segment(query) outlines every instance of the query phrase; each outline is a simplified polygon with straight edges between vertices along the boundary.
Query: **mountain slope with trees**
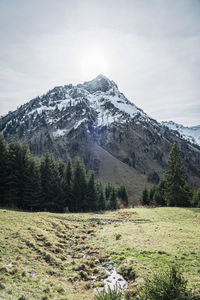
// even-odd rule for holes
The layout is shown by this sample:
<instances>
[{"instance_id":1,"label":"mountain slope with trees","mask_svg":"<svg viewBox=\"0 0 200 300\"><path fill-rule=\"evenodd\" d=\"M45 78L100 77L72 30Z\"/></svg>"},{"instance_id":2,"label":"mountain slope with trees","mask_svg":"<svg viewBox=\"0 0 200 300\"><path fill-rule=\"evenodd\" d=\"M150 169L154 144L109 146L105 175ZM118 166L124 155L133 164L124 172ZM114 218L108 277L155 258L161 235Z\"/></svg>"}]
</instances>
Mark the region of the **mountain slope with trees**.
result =
<instances>
[{"instance_id":1,"label":"mountain slope with trees","mask_svg":"<svg viewBox=\"0 0 200 300\"><path fill-rule=\"evenodd\" d=\"M93 172L87 172L83 163L80 159L77 159L73 167L70 160L66 163L62 160L55 160L52 154L46 153L41 161L36 157L31 154L28 145L14 141L8 144L5 141L2 135L0 135L0 207L16 208L28 211L39 211L62 212L68 211L73 212L93 211L109 209L116 209L119 204L128 205L128 196L124 186L116 187L109 183L104 187L100 182L95 179Z\"/></svg>"},{"instance_id":2,"label":"mountain slope with trees","mask_svg":"<svg viewBox=\"0 0 200 300\"><path fill-rule=\"evenodd\" d=\"M141 201L142 205L149 205L151 204L163 206L169 206L186 207L193 206L200 207L200 193L196 190L193 191L189 186L186 181L186 171L183 165L182 158L182 154L177 144L174 143L169 156L168 164L163 177L157 186L153 186L150 190L144 189L142 194Z\"/></svg>"},{"instance_id":3,"label":"mountain slope with trees","mask_svg":"<svg viewBox=\"0 0 200 300\"><path fill-rule=\"evenodd\" d=\"M0 118L0 129L8 142L14 137L22 141L27 141L30 147L31 152L41 157L45 154L47 150L57 158L61 158L66 162L69 158L74 162L78 156L82 159L87 169L93 169L97 177L101 173L111 174L109 180L116 184L120 182L122 176L114 172L108 172L108 165L115 169L119 165L125 177L133 176L136 182L132 184L124 182L132 203L137 203L137 199L146 185L158 183L163 174L166 167L169 153L174 142L178 144L183 154L183 160L187 173L187 181L194 186L200 186L200 150L198 146L192 145L175 132L152 119L144 112L125 97L119 90L116 83L102 75L93 80L75 86L71 85L56 87L40 97L38 97L23 105L15 111ZM106 166L102 159L102 153L107 153L107 159L111 161Z\"/></svg>"}]
</instances>

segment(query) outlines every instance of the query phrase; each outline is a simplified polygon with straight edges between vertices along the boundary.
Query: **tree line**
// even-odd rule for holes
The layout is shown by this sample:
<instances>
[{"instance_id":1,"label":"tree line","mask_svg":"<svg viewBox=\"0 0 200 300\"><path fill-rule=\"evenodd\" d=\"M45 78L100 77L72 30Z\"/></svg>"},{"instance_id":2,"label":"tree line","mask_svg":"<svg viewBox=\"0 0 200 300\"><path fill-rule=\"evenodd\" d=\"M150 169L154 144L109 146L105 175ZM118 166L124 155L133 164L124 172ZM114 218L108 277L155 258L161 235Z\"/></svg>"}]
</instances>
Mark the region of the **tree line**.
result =
<instances>
[{"instance_id":1,"label":"tree line","mask_svg":"<svg viewBox=\"0 0 200 300\"><path fill-rule=\"evenodd\" d=\"M167 206L190 207L200 207L200 191L195 190L193 191L189 186L186 181L186 171L183 164L182 159L182 154L177 144L175 142L170 153L167 167L165 173L163 177L158 184L153 186L150 190L144 189L141 197L141 201L142 205L150 205Z\"/></svg>"},{"instance_id":2,"label":"tree line","mask_svg":"<svg viewBox=\"0 0 200 300\"><path fill-rule=\"evenodd\" d=\"M28 211L73 212L95 211L109 209L116 209L120 202L121 203L128 206L128 198L126 190L124 186L116 187L109 183L104 187L101 182L96 180L93 172L87 172L85 166L81 160L78 158L73 166L71 161L55 160L52 154L48 153L41 159L31 154L27 143L21 143L14 140L7 144L2 134L0 136L0 207L16 208Z\"/></svg>"}]
</instances>

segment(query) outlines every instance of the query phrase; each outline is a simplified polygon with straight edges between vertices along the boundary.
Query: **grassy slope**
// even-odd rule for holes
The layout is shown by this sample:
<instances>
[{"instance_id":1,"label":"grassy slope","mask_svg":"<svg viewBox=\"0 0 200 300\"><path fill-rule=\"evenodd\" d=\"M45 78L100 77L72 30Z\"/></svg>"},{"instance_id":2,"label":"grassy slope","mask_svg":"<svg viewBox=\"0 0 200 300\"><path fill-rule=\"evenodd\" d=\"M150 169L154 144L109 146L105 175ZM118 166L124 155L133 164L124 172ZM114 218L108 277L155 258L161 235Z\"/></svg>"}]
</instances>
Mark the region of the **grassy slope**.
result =
<instances>
[{"instance_id":1,"label":"grassy slope","mask_svg":"<svg viewBox=\"0 0 200 300\"><path fill-rule=\"evenodd\" d=\"M105 183L110 182L118 185L125 184L129 197L129 202L132 204L138 204L138 200L143 191L145 187L149 187L152 185L147 182L146 176L141 174L135 169L122 162L114 157L104 149L95 144L94 149L95 154L101 162L100 164L99 175L100 180Z\"/></svg>"},{"instance_id":2,"label":"grassy slope","mask_svg":"<svg viewBox=\"0 0 200 300\"><path fill-rule=\"evenodd\" d=\"M140 208L100 214L61 214L39 213L27 213L4 210L0 210L0 299L18 299L23 295L28 299L65 299L72 300L93 299L93 285L98 286L102 285L103 270L98 269L99 261L105 260L108 255L116 263L119 269L128 264L136 274L136 284L141 285L143 276L158 268L164 268L167 264L177 261L182 265L190 286L197 288L200 283L200 209L162 208L150 209ZM85 266L84 274L80 275L79 267L83 262ZM91 279L92 273L99 277L94 284ZM122 236L117 241L116 237L117 233Z\"/></svg>"}]
</instances>

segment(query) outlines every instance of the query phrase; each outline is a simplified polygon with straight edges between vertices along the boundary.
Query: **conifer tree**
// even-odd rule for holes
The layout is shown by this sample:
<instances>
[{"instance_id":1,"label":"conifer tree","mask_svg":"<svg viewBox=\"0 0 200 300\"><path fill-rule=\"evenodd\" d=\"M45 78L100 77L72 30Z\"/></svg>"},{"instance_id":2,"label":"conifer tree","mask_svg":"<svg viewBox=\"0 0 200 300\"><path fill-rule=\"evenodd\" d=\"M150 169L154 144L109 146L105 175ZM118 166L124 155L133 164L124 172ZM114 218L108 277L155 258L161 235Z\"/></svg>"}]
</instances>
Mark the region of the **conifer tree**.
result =
<instances>
[{"instance_id":1,"label":"conifer tree","mask_svg":"<svg viewBox=\"0 0 200 300\"><path fill-rule=\"evenodd\" d=\"M69 211L73 211L73 203L72 190L72 186L73 170L71 160L68 160L65 173L64 176L64 184L65 202L65 207L69 209Z\"/></svg>"},{"instance_id":2,"label":"conifer tree","mask_svg":"<svg viewBox=\"0 0 200 300\"><path fill-rule=\"evenodd\" d=\"M97 204L97 210L105 210L106 206L106 202L104 190L102 185L99 181L96 185L98 197Z\"/></svg>"},{"instance_id":3,"label":"conifer tree","mask_svg":"<svg viewBox=\"0 0 200 300\"><path fill-rule=\"evenodd\" d=\"M72 208L73 206L73 211L77 212L79 211L83 211L86 204L85 202L86 198L87 186L86 175L86 171L84 166L81 160L79 159L78 159L75 164L73 178L73 185L72 189L73 203Z\"/></svg>"},{"instance_id":4,"label":"conifer tree","mask_svg":"<svg viewBox=\"0 0 200 300\"><path fill-rule=\"evenodd\" d=\"M72 179L73 173L71 160L68 160L67 164L66 173L66 180L68 185L70 186L72 182Z\"/></svg>"},{"instance_id":5,"label":"conifer tree","mask_svg":"<svg viewBox=\"0 0 200 300\"><path fill-rule=\"evenodd\" d=\"M40 165L40 160L34 157L31 157L30 160L29 165L26 171L26 175L24 185L24 192L23 205L23 209L33 211L37 211L41 209L42 195L41 184Z\"/></svg>"},{"instance_id":6,"label":"conifer tree","mask_svg":"<svg viewBox=\"0 0 200 300\"><path fill-rule=\"evenodd\" d=\"M15 141L13 141L9 144L8 155L8 166L7 170L8 172L7 181L7 185L5 193L6 193L6 206L11 207L16 207L21 208L22 194L22 185L23 171L21 174L21 164L22 160L21 157L22 151L22 147L20 143Z\"/></svg>"},{"instance_id":7,"label":"conifer tree","mask_svg":"<svg viewBox=\"0 0 200 300\"><path fill-rule=\"evenodd\" d=\"M196 191L194 191L192 197L191 203L192 207L198 207L199 209L200 205L200 192Z\"/></svg>"},{"instance_id":8,"label":"conifer tree","mask_svg":"<svg viewBox=\"0 0 200 300\"><path fill-rule=\"evenodd\" d=\"M166 201L165 192L165 180L163 179L161 179L158 185L157 185L153 194L153 200L154 204L161 206L165 206L167 205Z\"/></svg>"},{"instance_id":9,"label":"conifer tree","mask_svg":"<svg viewBox=\"0 0 200 300\"><path fill-rule=\"evenodd\" d=\"M2 134L0 134L0 206L4 206L6 205L5 196L5 192L7 188L7 175L8 159L8 152L7 145L4 138Z\"/></svg>"},{"instance_id":10,"label":"conifer tree","mask_svg":"<svg viewBox=\"0 0 200 300\"><path fill-rule=\"evenodd\" d=\"M150 188L149 195L149 199L150 203L152 203L154 198L154 196L156 189L156 185L154 185L154 186Z\"/></svg>"},{"instance_id":11,"label":"conifer tree","mask_svg":"<svg viewBox=\"0 0 200 300\"><path fill-rule=\"evenodd\" d=\"M142 205L149 205L150 201L149 200L149 194L147 189L145 188L142 193L141 202Z\"/></svg>"},{"instance_id":12,"label":"conifer tree","mask_svg":"<svg viewBox=\"0 0 200 300\"><path fill-rule=\"evenodd\" d=\"M123 185L119 187L117 193L118 198L122 201L123 204L128 205L128 197L126 189L124 185Z\"/></svg>"},{"instance_id":13,"label":"conifer tree","mask_svg":"<svg viewBox=\"0 0 200 300\"><path fill-rule=\"evenodd\" d=\"M188 206L189 204L190 192L188 187L186 183L186 173L183 165L181 156L181 152L177 144L175 142L174 144L171 151L169 156L168 165L164 176L165 186L165 195L166 201L168 206Z\"/></svg>"},{"instance_id":14,"label":"conifer tree","mask_svg":"<svg viewBox=\"0 0 200 300\"><path fill-rule=\"evenodd\" d=\"M44 210L51 211L58 211L61 209L60 200L60 192L61 194L60 187L59 174L57 166L53 157L53 156L48 153L47 152L44 158L41 163L41 182L42 186L43 202L42 206Z\"/></svg>"},{"instance_id":15,"label":"conifer tree","mask_svg":"<svg viewBox=\"0 0 200 300\"><path fill-rule=\"evenodd\" d=\"M96 185L94 177L94 173L92 172L91 172L87 186L87 193L86 198L85 205L84 209L86 210L90 210L95 211L97 208L97 203L98 199Z\"/></svg>"},{"instance_id":16,"label":"conifer tree","mask_svg":"<svg viewBox=\"0 0 200 300\"><path fill-rule=\"evenodd\" d=\"M106 201L109 201L110 196L113 188L111 184L109 183L108 183L105 188L105 193Z\"/></svg>"},{"instance_id":17,"label":"conifer tree","mask_svg":"<svg viewBox=\"0 0 200 300\"><path fill-rule=\"evenodd\" d=\"M114 188L112 188L112 189L109 200L110 205L110 209L116 209L117 207L117 198L116 193Z\"/></svg>"}]
</instances>

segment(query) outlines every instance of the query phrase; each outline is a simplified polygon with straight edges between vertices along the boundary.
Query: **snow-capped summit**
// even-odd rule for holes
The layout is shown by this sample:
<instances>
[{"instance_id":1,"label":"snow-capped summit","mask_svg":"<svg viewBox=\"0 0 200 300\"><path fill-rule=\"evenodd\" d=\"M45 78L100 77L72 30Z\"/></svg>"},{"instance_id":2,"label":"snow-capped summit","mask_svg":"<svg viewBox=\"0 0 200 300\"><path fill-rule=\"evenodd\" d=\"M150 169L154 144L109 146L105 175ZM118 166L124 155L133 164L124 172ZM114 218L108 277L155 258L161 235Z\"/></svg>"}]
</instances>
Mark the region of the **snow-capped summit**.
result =
<instances>
[{"instance_id":1,"label":"snow-capped summit","mask_svg":"<svg viewBox=\"0 0 200 300\"><path fill-rule=\"evenodd\" d=\"M176 133L151 118L120 92L116 83L105 76L99 75L95 79L76 85L69 84L55 87L47 93L28 102L16 110L0 118L0 130L8 141L13 137L28 141L32 152L41 156L47 151L52 152L56 157L65 159L69 157L73 160L78 156L82 158L89 169L94 169L103 180L119 183L124 177L124 182L133 198L137 201L139 195L147 180L157 184L166 166L169 152L174 142L178 143L184 154L185 163L194 184L200 183L199 171L200 167L200 152L198 148L190 145ZM137 179L133 185L131 178ZM144 183L143 187L140 182Z\"/></svg>"},{"instance_id":2,"label":"snow-capped summit","mask_svg":"<svg viewBox=\"0 0 200 300\"><path fill-rule=\"evenodd\" d=\"M92 122L93 126L107 126L115 122L124 123L131 118L138 117L138 122L140 121L149 119L147 115L130 101L119 91L116 83L103 75L98 75L95 79L73 86L72 84L56 87L49 91L44 95L32 100L19 108L20 109L2 118L2 122L6 121L2 129L5 134L9 133L9 128L13 120L13 116L15 116L14 120L15 124L12 128L16 133L24 128L25 124L29 123L29 132L36 130L39 125L40 127L39 119L43 118L43 121L49 128L50 133L55 137L66 135L72 130L76 130L83 123Z\"/></svg>"},{"instance_id":3,"label":"snow-capped summit","mask_svg":"<svg viewBox=\"0 0 200 300\"><path fill-rule=\"evenodd\" d=\"M87 90L91 93L94 93L98 91L105 92L115 87L116 88L118 88L116 83L113 81L109 79L105 76L100 74L94 79L90 81L86 82L85 82L81 85L80 83L80 86L84 87Z\"/></svg>"},{"instance_id":4,"label":"snow-capped summit","mask_svg":"<svg viewBox=\"0 0 200 300\"><path fill-rule=\"evenodd\" d=\"M186 127L181 124L176 123L172 121L166 122L168 121L163 121L162 124L172 130L176 131L180 132L179 133L182 137L183 138L194 144L196 144L200 146L200 125L196 126Z\"/></svg>"}]
</instances>

